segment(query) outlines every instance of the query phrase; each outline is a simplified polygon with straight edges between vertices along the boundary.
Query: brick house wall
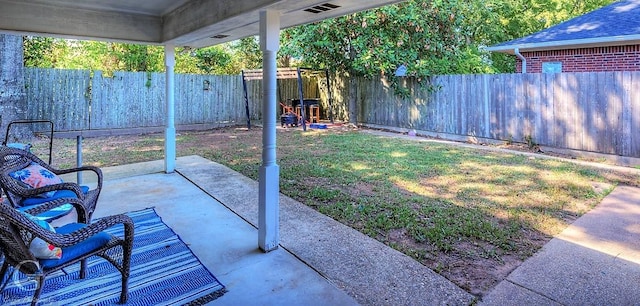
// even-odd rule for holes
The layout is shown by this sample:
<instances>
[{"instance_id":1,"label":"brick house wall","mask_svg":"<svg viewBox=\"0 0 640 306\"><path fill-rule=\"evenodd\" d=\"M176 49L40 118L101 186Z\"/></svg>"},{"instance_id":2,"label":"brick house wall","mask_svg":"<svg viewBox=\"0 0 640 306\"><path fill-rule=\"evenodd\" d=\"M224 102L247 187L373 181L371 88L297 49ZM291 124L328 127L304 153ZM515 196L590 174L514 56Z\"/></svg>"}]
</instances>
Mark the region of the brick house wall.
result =
<instances>
[{"instance_id":1,"label":"brick house wall","mask_svg":"<svg viewBox=\"0 0 640 306\"><path fill-rule=\"evenodd\" d=\"M527 73L541 73L542 69L543 63L561 63L562 72L591 72L614 71L640 71L640 44L635 45L615 46L571 49L527 52L520 52L527 59ZM520 73L522 69L522 61L518 58L516 61L516 72Z\"/></svg>"}]
</instances>

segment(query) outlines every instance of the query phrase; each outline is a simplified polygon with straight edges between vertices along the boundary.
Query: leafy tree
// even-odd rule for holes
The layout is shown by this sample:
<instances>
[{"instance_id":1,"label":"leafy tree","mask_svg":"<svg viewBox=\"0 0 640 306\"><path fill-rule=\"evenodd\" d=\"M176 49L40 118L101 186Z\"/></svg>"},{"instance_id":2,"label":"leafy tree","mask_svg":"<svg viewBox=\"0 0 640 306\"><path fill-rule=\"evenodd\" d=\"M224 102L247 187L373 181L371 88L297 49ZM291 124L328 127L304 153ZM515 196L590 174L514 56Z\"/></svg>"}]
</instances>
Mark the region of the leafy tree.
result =
<instances>
[{"instance_id":1,"label":"leafy tree","mask_svg":"<svg viewBox=\"0 0 640 306\"><path fill-rule=\"evenodd\" d=\"M55 66L53 62L54 58L52 55L54 51L54 39L49 37L25 36L23 37L24 67L34 67L51 68Z\"/></svg>"},{"instance_id":2,"label":"leafy tree","mask_svg":"<svg viewBox=\"0 0 640 306\"><path fill-rule=\"evenodd\" d=\"M236 61L238 66L242 69L257 69L262 67L262 54L257 37L248 37L239 40L231 45L233 52L234 61Z\"/></svg>"},{"instance_id":3,"label":"leafy tree","mask_svg":"<svg viewBox=\"0 0 640 306\"><path fill-rule=\"evenodd\" d=\"M323 68L354 76L391 75L399 65L406 65L410 74L420 77L437 74L511 72L516 68L514 56L483 52L483 47L521 37L610 3L615 0L410 0L398 4L285 30L282 34L283 45L278 55L279 66L286 67L293 64ZM59 39L28 36L24 38L24 61L26 66L39 67L103 70L107 74L116 70L139 71L164 71L163 47L129 44ZM250 37L232 43L196 50L178 48L176 71L184 73L217 73L236 74L242 69L255 69L262 66L262 58L256 37Z\"/></svg>"},{"instance_id":4,"label":"leafy tree","mask_svg":"<svg viewBox=\"0 0 640 306\"><path fill-rule=\"evenodd\" d=\"M227 50L227 46L225 45L196 49L186 48L179 48L176 54L176 72L181 73L210 74L235 74L239 73L240 69L234 61L234 58L231 52Z\"/></svg>"},{"instance_id":5,"label":"leafy tree","mask_svg":"<svg viewBox=\"0 0 640 306\"><path fill-rule=\"evenodd\" d=\"M107 42L72 40L38 37L25 37L23 43L25 50L25 66L30 67L101 70L108 76L115 71L138 71L155 72L164 71L164 47L157 46ZM235 74L239 73L239 68L232 53L224 46L215 46L195 50L184 48L178 48L176 55L176 71L180 73L204 73Z\"/></svg>"},{"instance_id":6,"label":"leafy tree","mask_svg":"<svg viewBox=\"0 0 640 306\"><path fill-rule=\"evenodd\" d=\"M327 68L338 73L343 73L350 79L349 116L351 122L355 122L356 112L354 76L392 75L399 65L405 65L408 69L409 75L422 76L453 73L462 67L456 60L465 48L466 41L461 29L464 22L457 1L427 1L412 0L402 3L290 29L284 33L283 51L295 58L300 58L307 65L322 68ZM396 90L401 89L395 85Z\"/></svg>"},{"instance_id":7,"label":"leafy tree","mask_svg":"<svg viewBox=\"0 0 640 306\"><path fill-rule=\"evenodd\" d=\"M156 72L164 70L164 48L157 46L153 46L133 44L115 43L107 43L107 56L113 64L113 66L108 68L119 70L128 71L137 71Z\"/></svg>"},{"instance_id":8,"label":"leafy tree","mask_svg":"<svg viewBox=\"0 0 640 306\"><path fill-rule=\"evenodd\" d=\"M186 47L180 47L176 49L176 58L175 69L174 67L176 73L186 73L197 74L202 72L197 67L198 60L195 56L195 52L193 49Z\"/></svg>"},{"instance_id":9,"label":"leafy tree","mask_svg":"<svg viewBox=\"0 0 640 306\"><path fill-rule=\"evenodd\" d=\"M196 50L195 57L197 58L196 67L200 69L203 73L210 74L216 73L217 74L226 74L234 68L230 65L232 62L231 55L227 52L220 46L214 46Z\"/></svg>"},{"instance_id":10,"label":"leafy tree","mask_svg":"<svg viewBox=\"0 0 640 306\"><path fill-rule=\"evenodd\" d=\"M302 58L304 62L310 65L329 68L333 70L346 72L353 75L373 76L379 74L392 74L398 66L405 64L411 74L422 76L436 74L454 73L460 66L454 61L462 52L466 43L465 35L460 30L463 26L463 17L456 1L426 1L412 0L398 4L286 30L283 50L294 57Z\"/></svg>"}]
</instances>

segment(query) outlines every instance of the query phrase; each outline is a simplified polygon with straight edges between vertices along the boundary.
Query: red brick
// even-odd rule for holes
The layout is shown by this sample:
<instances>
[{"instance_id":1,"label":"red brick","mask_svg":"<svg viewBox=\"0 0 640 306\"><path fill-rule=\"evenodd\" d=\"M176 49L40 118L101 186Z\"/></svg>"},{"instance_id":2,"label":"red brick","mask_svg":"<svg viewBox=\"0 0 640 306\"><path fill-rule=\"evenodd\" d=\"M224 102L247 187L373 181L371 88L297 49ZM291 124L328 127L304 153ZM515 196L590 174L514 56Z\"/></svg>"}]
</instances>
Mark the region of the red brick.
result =
<instances>
[{"instance_id":1,"label":"red brick","mask_svg":"<svg viewBox=\"0 0 640 306\"><path fill-rule=\"evenodd\" d=\"M574 49L526 52L522 52L523 56L527 59L527 71L533 73L538 73L542 71L542 62L562 62L564 72L614 71L640 71L640 44L636 45L616 46ZM516 71L521 73L521 62L518 58L516 62Z\"/></svg>"}]
</instances>

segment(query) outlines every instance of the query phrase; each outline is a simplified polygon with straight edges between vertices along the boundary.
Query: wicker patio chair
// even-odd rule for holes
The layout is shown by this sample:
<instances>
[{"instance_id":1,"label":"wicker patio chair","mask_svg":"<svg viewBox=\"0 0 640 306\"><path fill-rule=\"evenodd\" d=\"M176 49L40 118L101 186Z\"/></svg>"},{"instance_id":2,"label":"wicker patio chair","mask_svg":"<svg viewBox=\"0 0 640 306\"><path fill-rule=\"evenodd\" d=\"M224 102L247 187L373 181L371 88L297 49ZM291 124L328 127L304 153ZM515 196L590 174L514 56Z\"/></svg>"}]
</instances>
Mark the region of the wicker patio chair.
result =
<instances>
[{"instance_id":1,"label":"wicker patio chair","mask_svg":"<svg viewBox=\"0 0 640 306\"><path fill-rule=\"evenodd\" d=\"M13 207L23 210L27 208L45 203L52 203L53 207L60 207L59 203L79 203L83 206L77 212L80 218L79 222L86 223L90 222L92 215L94 211L102 188L103 180L103 175L99 168L92 166L85 166L67 169L56 169L33 154L24 150L4 146L0 146L0 186L8 201ZM86 171L93 172L97 177L97 185L92 189L86 186L81 186L72 182L64 182L37 188L29 188L10 175L16 171L23 169L33 164L36 164L56 175ZM53 193L51 195L43 197L44 193ZM52 219L61 216L49 213L53 215Z\"/></svg>"},{"instance_id":2,"label":"wicker patio chair","mask_svg":"<svg viewBox=\"0 0 640 306\"><path fill-rule=\"evenodd\" d=\"M112 264L122 275L122 286L120 298L120 303L126 303L128 296L128 284L134 235L134 227L132 219L125 215L117 215L101 218L90 224L76 223L70 223L58 228L54 232L44 228L33 221L25 214L8 205L0 205L0 247L4 254L4 261L0 271L0 280L7 278L0 291L4 290L15 270L36 278L37 284L32 300L31 305L36 305L45 282L45 278L51 273L80 262L80 278L84 278L86 274L86 267L85 260L89 257L95 255L102 257ZM61 259L38 259L29 249L30 242L36 237L62 249L62 255ZM104 232L108 227L124 225L123 237L117 237ZM32 210L27 210L28 214L37 214L39 210L47 208L37 207ZM9 276L4 275L11 271Z\"/></svg>"}]
</instances>

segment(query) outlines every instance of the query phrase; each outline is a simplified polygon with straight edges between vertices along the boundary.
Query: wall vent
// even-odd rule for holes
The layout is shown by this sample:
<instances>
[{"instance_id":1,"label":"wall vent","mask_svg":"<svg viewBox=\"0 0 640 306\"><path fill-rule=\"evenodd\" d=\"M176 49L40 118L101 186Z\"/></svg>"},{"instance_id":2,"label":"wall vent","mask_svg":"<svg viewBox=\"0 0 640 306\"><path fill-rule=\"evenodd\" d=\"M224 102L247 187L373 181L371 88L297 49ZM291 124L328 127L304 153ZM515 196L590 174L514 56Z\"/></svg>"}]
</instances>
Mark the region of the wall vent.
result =
<instances>
[{"instance_id":1,"label":"wall vent","mask_svg":"<svg viewBox=\"0 0 640 306\"><path fill-rule=\"evenodd\" d=\"M316 14L328 11L334 9L341 7L339 6L334 4L328 3L323 3L325 4L318 5L304 10L304 11Z\"/></svg>"}]
</instances>

